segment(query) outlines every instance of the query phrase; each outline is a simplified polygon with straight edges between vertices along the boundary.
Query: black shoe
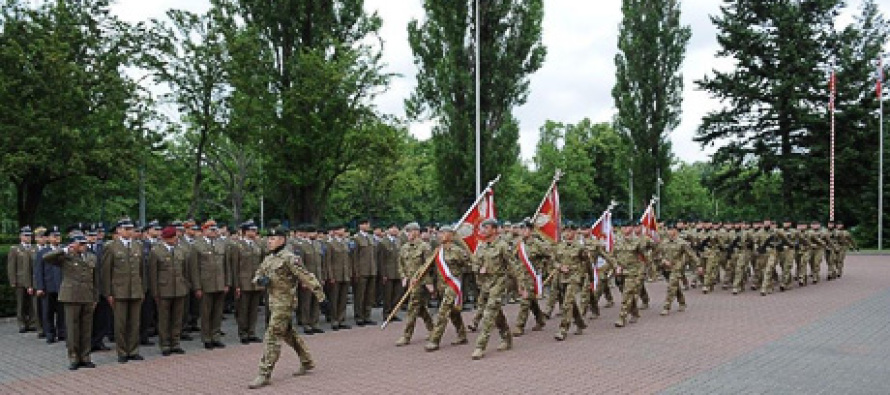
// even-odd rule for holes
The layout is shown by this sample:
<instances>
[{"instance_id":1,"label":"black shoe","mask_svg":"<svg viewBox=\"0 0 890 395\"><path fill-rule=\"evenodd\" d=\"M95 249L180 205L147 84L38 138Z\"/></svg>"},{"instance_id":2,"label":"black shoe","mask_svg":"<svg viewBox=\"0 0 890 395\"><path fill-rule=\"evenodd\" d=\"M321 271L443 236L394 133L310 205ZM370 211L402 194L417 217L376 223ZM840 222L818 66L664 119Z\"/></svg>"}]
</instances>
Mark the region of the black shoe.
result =
<instances>
[{"instance_id":1,"label":"black shoe","mask_svg":"<svg viewBox=\"0 0 890 395\"><path fill-rule=\"evenodd\" d=\"M38 339L44 339L46 337L45 333L38 333Z\"/></svg>"},{"instance_id":2,"label":"black shoe","mask_svg":"<svg viewBox=\"0 0 890 395\"><path fill-rule=\"evenodd\" d=\"M314 335L315 333L313 329L309 328L304 328L304 334L307 335Z\"/></svg>"},{"instance_id":3,"label":"black shoe","mask_svg":"<svg viewBox=\"0 0 890 395\"><path fill-rule=\"evenodd\" d=\"M141 355L137 354L135 354L128 357L129 360L140 361L144 360L144 359Z\"/></svg>"},{"instance_id":4,"label":"black shoe","mask_svg":"<svg viewBox=\"0 0 890 395\"><path fill-rule=\"evenodd\" d=\"M374 321L370 320L366 320L363 322L367 325L375 325L378 324Z\"/></svg>"},{"instance_id":5,"label":"black shoe","mask_svg":"<svg viewBox=\"0 0 890 395\"><path fill-rule=\"evenodd\" d=\"M164 350L160 353L164 356L170 356L172 353L172 351L170 350Z\"/></svg>"},{"instance_id":6,"label":"black shoe","mask_svg":"<svg viewBox=\"0 0 890 395\"><path fill-rule=\"evenodd\" d=\"M19 333L24 333L28 332L28 329L26 328L20 328L19 331Z\"/></svg>"},{"instance_id":7,"label":"black shoe","mask_svg":"<svg viewBox=\"0 0 890 395\"><path fill-rule=\"evenodd\" d=\"M248 345L246 344L250 344L250 342L249 338L243 338L240 340L241 344Z\"/></svg>"},{"instance_id":8,"label":"black shoe","mask_svg":"<svg viewBox=\"0 0 890 395\"><path fill-rule=\"evenodd\" d=\"M343 329L351 329L351 326L343 324L342 324L338 326L340 327L338 328Z\"/></svg>"},{"instance_id":9,"label":"black shoe","mask_svg":"<svg viewBox=\"0 0 890 395\"><path fill-rule=\"evenodd\" d=\"M119 356L117 360L119 361L117 362L124 364L122 363L127 363L129 359L125 356Z\"/></svg>"},{"instance_id":10,"label":"black shoe","mask_svg":"<svg viewBox=\"0 0 890 395\"><path fill-rule=\"evenodd\" d=\"M185 350L179 347L174 347L176 348L171 349L171 352L175 354L185 354Z\"/></svg>"},{"instance_id":11,"label":"black shoe","mask_svg":"<svg viewBox=\"0 0 890 395\"><path fill-rule=\"evenodd\" d=\"M213 347L218 348L225 348L225 344L224 344L219 341L214 341L211 343Z\"/></svg>"},{"instance_id":12,"label":"black shoe","mask_svg":"<svg viewBox=\"0 0 890 395\"><path fill-rule=\"evenodd\" d=\"M96 368L96 366L94 363L90 362L82 362L78 365L81 367L86 368Z\"/></svg>"},{"instance_id":13,"label":"black shoe","mask_svg":"<svg viewBox=\"0 0 890 395\"><path fill-rule=\"evenodd\" d=\"M262 343L262 339L256 336L251 336L247 339L252 343Z\"/></svg>"},{"instance_id":14,"label":"black shoe","mask_svg":"<svg viewBox=\"0 0 890 395\"><path fill-rule=\"evenodd\" d=\"M143 346L151 346L155 345L155 343L147 339L145 340L141 340L139 344Z\"/></svg>"},{"instance_id":15,"label":"black shoe","mask_svg":"<svg viewBox=\"0 0 890 395\"><path fill-rule=\"evenodd\" d=\"M72 370L77 370L79 368L79 364L74 362L72 362L71 364L70 362L68 369L74 371Z\"/></svg>"},{"instance_id":16,"label":"black shoe","mask_svg":"<svg viewBox=\"0 0 890 395\"><path fill-rule=\"evenodd\" d=\"M210 342L205 342L204 344L204 348L209 350L213 349L213 344Z\"/></svg>"},{"instance_id":17,"label":"black shoe","mask_svg":"<svg viewBox=\"0 0 890 395\"><path fill-rule=\"evenodd\" d=\"M185 333L183 333L180 335L180 339L186 341L193 341L194 339L195 338L190 335Z\"/></svg>"},{"instance_id":18,"label":"black shoe","mask_svg":"<svg viewBox=\"0 0 890 395\"><path fill-rule=\"evenodd\" d=\"M226 334L226 333L222 331L218 331L218 334L221 336L225 336Z\"/></svg>"},{"instance_id":19,"label":"black shoe","mask_svg":"<svg viewBox=\"0 0 890 395\"><path fill-rule=\"evenodd\" d=\"M313 333L314 333L318 334L325 333L325 331L319 328L312 328Z\"/></svg>"},{"instance_id":20,"label":"black shoe","mask_svg":"<svg viewBox=\"0 0 890 395\"><path fill-rule=\"evenodd\" d=\"M397 316L392 316L394 317L390 320L393 322L400 322L403 320Z\"/></svg>"},{"instance_id":21,"label":"black shoe","mask_svg":"<svg viewBox=\"0 0 890 395\"><path fill-rule=\"evenodd\" d=\"M333 331L339 331L340 328L339 325L333 325L332 328Z\"/></svg>"},{"instance_id":22,"label":"black shoe","mask_svg":"<svg viewBox=\"0 0 890 395\"><path fill-rule=\"evenodd\" d=\"M53 344L57 341L55 337L47 337L46 339L46 343L49 344Z\"/></svg>"},{"instance_id":23,"label":"black shoe","mask_svg":"<svg viewBox=\"0 0 890 395\"><path fill-rule=\"evenodd\" d=\"M356 325L360 327L364 327L366 323L366 321L362 320L358 320L357 322L356 320Z\"/></svg>"}]
</instances>

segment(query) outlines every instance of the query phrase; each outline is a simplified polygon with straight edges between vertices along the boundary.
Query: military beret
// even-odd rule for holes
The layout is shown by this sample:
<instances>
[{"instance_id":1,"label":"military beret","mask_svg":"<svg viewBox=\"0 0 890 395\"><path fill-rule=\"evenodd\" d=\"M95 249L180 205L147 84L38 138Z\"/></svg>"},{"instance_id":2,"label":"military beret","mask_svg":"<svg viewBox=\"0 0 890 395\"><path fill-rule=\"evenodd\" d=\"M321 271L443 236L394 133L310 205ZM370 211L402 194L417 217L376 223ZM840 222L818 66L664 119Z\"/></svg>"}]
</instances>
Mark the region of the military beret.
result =
<instances>
[{"instance_id":1,"label":"military beret","mask_svg":"<svg viewBox=\"0 0 890 395\"><path fill-rule=\"evenodd\" d=\"M420 225L416 222L410 222L405 226L405 230L408 231L416 230L420 230Z\"/></svg>"},{"instance_id":2,"label":"military beret","mask_svg":"<svg viewBox=\"0 0 890 395\"><path fill-rule=\"evenodd\" d=\"M161 236L162 238L167 239L176 237L177 233L177 229L173 226L168 226L162 229Z\"/></svg>"},{"instance_id":3,"label":"military beret","mask_svg":"<svg viewBox=\"0 0 890 395\"><path fill-rule=\"evenodd\" d=\"M25 236L30 236L32 235L32 231L30 227L29 226L25 226L20 229L20 235Z\"/></svg>"},{"instance_id":4,"label":"military beret","mask_svg":"<svg viewBox=\"0 0 890 395\"><path fill-rule=\"evenodd\" d=\"M496 227L498 226L498 222L496 219L492 218L488 218L488 219L483 220L480 225L481 226L492 226Z\"/></svg>"},{"instance_id":5,"label":"military beret","mask_svg":"<svg viewBox=\"0 0 890 395\"><path fill-rule=\"evenodd\" d=\"M217 222L212 219L205 221L202 226L202 230L203 229L215 230L218 229Z\"/></svg>"},{"instance_id":6,"label":"military beret","mask_svg":"<svg viewBox=\"0 0 890 395\"><path fill-rule=\"evenodd\" d=\"M441 226L440 225L439 230L441 232L454 232L454 228L452 225L446 224Z\"/></svg>"}]
</instances>

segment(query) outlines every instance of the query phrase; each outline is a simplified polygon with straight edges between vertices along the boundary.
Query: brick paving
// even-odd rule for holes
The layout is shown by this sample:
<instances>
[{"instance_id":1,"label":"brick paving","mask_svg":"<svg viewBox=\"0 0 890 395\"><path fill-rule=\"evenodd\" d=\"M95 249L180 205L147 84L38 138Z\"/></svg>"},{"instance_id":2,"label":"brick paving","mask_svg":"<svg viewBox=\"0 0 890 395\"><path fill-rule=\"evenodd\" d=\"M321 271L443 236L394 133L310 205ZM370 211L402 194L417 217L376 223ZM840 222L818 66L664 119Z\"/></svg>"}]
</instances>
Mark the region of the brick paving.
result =
<instances>
[{"instance_id":1,"label":"brick paving","mask_svg":"<svg viewBox=\"0 0 890 395\"><path fill-rule=\"evenodd\" d=\"M606 309L582 336L571 335L561 344L552 339L559 317L552 318L543 332L531 332L515 340L513 351L496 352L498 337L494 334L484 359L471 362L472 345L449 346L455 336L453 328L447 329L440 352L426 353L423 349L425 330L420 323L411 346L394 348L404 323L394 323L384 331L372 326L305 337L318 367L305 377L291 377L299 362L286 345L272 379L273 385L254 393L312 393L316 392L399 393L483 392L488 393L658 393L889 393L890 317L887 313L890 300L890 257L850 255L844 279L763 297L751 290L735 297L723 290L709 296L691 290L686 294L690 310L664 317L658 315L665 290L664 282L648 283L653 308L643 311L641 322L619 330L612 325L618 314L617 307ZM64 343L48 345L32 334L18 334L14 323L0 323L0 393L164 393L245 393L247 384L255 375L262 348L259 344L239 345L232 316L224 322L226 349L206 351L198 341L186 342L187 355L161 357L156 347L144 347L141 351L147 361L116 364L113 351L93 354L98 368L68 372ZM514 321L517 305L507 305L508 320ZM468 322L472 313L463 313Z\"/></svg>"}]
</instances>

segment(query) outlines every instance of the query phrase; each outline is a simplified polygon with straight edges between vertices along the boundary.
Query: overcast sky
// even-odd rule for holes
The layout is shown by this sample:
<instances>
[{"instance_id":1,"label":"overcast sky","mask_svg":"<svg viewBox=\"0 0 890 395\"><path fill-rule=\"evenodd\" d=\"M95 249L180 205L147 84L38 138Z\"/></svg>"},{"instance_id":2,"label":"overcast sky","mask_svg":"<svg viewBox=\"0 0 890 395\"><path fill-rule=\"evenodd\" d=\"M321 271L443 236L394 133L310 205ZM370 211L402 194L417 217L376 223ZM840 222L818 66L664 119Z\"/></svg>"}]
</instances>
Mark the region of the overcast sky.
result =
<instances>
[{"instance_id":1,"label":"overcast sky","mask_svg":"<svg viewBox=\"0 0 890 395\"><path fill-rule=\"evenodd\" d=\"M596 122L610 122L616 113L610 93L615 80L614 56L617 50L618 27L621 19L620 0L544 0L545 12L543 27L543 40L548 52L543 67L531 77L530 93L527 104L514 110L521 127L520 142L522 159L528 160L533 157L539 129L546 119L573 124L586 117ZM686 162L706 160L714 147L703 148L691 140L704 114L719 107L720 103L704 92L695 89L693 81L702 77L714 68L723 69L732 64L714 57L717 50L716 31L708 16L719 13L720 0L682 0L682 23L691 26L692 34L682 71L685 83L681 124L671 135L675 154ZM385 43L384 56L388 71L402 75L375 101L381 112L404 117L403 100L409 96L415 85L416 69L408 42L406 26L411 19L423 19L422 0L366 0L366 9L377 11L384 21L380 34ZM163 17L165 11L173 7L202 13L209 8L209 0L119 0L112 8L122 19L133 22ZM845 25L858 11L860 0L848 0L849 5L839 22ZM423 140L429 137L431 124L411 124L412 133ZM883 12L890 9L890 0L879 0L878 4Z\"/></svg>"}]
</instances>

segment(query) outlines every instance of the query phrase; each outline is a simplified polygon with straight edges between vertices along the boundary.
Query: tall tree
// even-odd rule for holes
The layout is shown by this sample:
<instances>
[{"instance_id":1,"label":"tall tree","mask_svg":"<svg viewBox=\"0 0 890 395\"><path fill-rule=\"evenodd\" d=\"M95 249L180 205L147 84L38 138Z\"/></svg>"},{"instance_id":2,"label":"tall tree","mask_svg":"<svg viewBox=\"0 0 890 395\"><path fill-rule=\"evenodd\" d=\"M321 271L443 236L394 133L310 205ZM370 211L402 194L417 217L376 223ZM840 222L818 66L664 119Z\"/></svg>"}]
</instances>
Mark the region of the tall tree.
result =
<instances>
[{"instance_id":1,"label":"tall tree","mask_svg":"<svg viewBox=\"0 0 890 395\"><path fill-rule=\"evenodd\" d=\"M825 111L827 99L827 71L830 58L829 43L835 38L834 21L842 4L842 0L813 0L809 1L762 0L758 1L726 1L721 8L721 15L711 17L718 29L719 57L732 59L736 66L732 71L714 71L695 83L726 105L706 115L694 139L704 145L723 143L712 159L722 168L726 165L722 180L716 180L722 188L730 193L740 192L762 174L776 173L781 179L781 215L802 215L799 204L812 198L809 185L813 182L807 162L811 139L819 129L827 130ZM748 165L754 165L758 172L747 172Z\"/></svg>"},{"instance_id":2,"label":"tall tree","mask_svg":"<svg viewBox=\"0 0 890 395\"><path fill-rule=\"evenodd\" d=\"M0 174L15 185L17 219L20 224L35 224L46 189L53 184L79 177L80 182L108 179L126 174L135 167L132 158L137 156L138 147L146 144L145 135L139 131L141 121L137 84L123 73L123 68L129 64L140 37L133 27L120 21L110 14L107 0L83 0L74 5L64 1L48 2L33 8L29 1L6 1L0 8L0 110Z\"/></svg>"},{"instance_id":3,"label":"tall tree","mask_svg":"<svg viewBox=\"0 0 890 395\"><path fill-rule=\"evenodd\" d=\"M635 197L645 202L654 194L659 171L663 180L668 180L672 155L669 135L678 125L680 120L683 86L683 79L680 70L691 33L690 27L681 25L679 0L622 0L623 17L619 28L618 53L615 58L616 72L616 82L612 94L618 112L614 126L625 140L630 150L631 166L634 176Z\"/></svg>"},{"instance_id":4,"label":"tall tree","mask_svg":"<svg viewBox=\"0 0 890 395\"><path fill-rule=\"evenodd\" d=\"M539 0L520 1L516 0L424 0L425 17L422 21L413 20L408 25L409 40L418 70L416 90L406 102L407 113L414 119L431 119L437 122L433 135L439 190L456 215L472 202L475 186L475 75L479 73L481 89L481 162L483 183L502 173L507 177L519 156L518 123L512 112L513 108L526 102L530 75L541 67L546 51L542 43L543 1ZM475 70L475 49L478 44L481 70ZM480 20L476 24L474 4L478 4ZM474 42L478 27L480 43Z\"/></svg>"}]
</instances>

